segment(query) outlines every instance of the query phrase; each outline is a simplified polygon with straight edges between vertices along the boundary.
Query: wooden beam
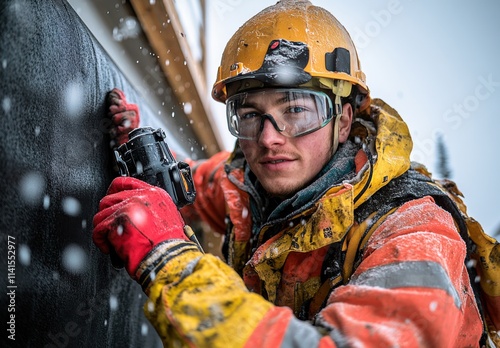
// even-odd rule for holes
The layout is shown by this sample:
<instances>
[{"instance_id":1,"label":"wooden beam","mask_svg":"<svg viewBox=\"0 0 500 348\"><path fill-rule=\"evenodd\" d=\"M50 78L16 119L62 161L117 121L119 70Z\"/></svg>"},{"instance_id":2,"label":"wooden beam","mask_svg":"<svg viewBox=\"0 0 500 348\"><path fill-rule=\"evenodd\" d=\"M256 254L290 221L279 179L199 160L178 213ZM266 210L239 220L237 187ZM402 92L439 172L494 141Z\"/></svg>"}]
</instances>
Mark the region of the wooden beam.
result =
<instances>
[{"instance_id":1,"label":"wooden beam","mask_svg":"<svg viewBox=\"0 0 500 348\"><path fill-rule=\"evenodd\" d=\"M211 114L207 99L209 95L202 67L193 57L177 14L173 0L159 0L154 2L141 0L130 0L144 32L159 61L160 66L179 103L191 104L191 112L186 113L195 133L199 138L201 145L210 156L220 151L220 144L210 122Z\"/></svg>"}]
</instances>

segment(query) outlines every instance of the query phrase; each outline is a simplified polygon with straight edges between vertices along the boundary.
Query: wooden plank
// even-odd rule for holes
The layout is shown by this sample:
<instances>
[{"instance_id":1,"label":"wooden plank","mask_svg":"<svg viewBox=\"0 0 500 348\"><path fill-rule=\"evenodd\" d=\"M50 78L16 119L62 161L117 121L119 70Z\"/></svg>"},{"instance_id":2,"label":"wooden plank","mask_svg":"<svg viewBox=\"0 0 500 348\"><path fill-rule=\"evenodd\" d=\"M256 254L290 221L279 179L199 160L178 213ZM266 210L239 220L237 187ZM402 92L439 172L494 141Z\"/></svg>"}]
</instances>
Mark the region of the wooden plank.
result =
<instances>
[{"instance_id":1,"label":"wooden plank","mask_svg":"<svg viewBox=\"0 0 500 348\"><path fill-rule=\"evenodd\" d=\"M210 122L212 118L207 98L209 97L204 73L200 63L193 58L174 5L173 0L160 0L152 2L141 0L132 0L130 1L145 34L158 59L159 64L179 103L189 103L192 111L186 114L195 133L199 138L201 146L210 155L220 151L220 144Z\"/></svg>"}]
</instances>

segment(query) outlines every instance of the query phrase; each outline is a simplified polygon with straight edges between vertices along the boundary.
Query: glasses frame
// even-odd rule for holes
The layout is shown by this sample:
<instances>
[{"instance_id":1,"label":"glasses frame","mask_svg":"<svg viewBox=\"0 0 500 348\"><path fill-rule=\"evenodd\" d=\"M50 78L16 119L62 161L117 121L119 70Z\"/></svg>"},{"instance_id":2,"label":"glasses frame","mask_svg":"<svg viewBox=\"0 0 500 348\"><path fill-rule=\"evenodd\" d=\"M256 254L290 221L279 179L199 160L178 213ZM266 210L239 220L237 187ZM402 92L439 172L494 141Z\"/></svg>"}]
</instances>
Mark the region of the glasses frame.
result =
<instances>
[{"instance_id":1,"label":"glasses frame","mask_svg":"<svg viewBox=\"0 0 500 348\"><path fill-rule=\"evenodd\" d=\"M314 90L303 88L275 88L271 89L259 89L246 91L234 94L226 100L226 113L228 128L232 135L239 139L248 140L257 140L262 132L265 120L269 120L275 129L277 131L285 137L292 138L303 136L314 132L326 126L335 116L333 105L331 97L327 94L321 91ZM285 131L280 129L276 121L272 115L268 113L260 114L260 124L259 131L254 137L249 137L241 136L234 126L232 126L234 117L238 118L239 117L233 110L232 104L235 99L239 98L243 95L254 94L260 93L264 94L268 91L274 93L284 93L295 92L307 94L322 98L326 101L325 105L326 119L318 126L291 136L283 133Z\"/></svg>"}]
</instances>

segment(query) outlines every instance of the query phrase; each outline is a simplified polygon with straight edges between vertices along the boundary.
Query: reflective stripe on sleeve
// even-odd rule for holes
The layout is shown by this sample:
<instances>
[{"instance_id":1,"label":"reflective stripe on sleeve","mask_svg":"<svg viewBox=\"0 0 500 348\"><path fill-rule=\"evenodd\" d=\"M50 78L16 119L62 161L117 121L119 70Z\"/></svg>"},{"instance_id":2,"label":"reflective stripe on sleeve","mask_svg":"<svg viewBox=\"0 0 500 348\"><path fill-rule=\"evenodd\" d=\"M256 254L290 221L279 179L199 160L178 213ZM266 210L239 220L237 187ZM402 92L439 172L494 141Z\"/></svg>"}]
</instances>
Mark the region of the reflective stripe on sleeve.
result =
<instances>
[{"instance_id":1,"label":"reflective stripe on sleeve","mask_svg":"<svg viewBox=\"0 0 500 348\"><path fill-rule=\"evenodd\" d=\"M409 287L416 287L437 288L446 291L449 295L453 297L455 305L459 308L461 307L461 301L458 294L445 270L439 263L428 261L406 261L408 262L394 263L375 267L365 271L357 277L353 276L350 285L361 285L379 287L387 289Z\"/></svg>"},{"instance_id":2,"label":"reflective stripe on sleeve","mask_svg":"<svg viewBox=\"0 0 500 348\"><path fill-rule=\"evenodd\" d=\"M290 320L281 344L281 347L285 348L302 347L317 347L320 345L320 341L323 337L316 327L315 327L309 322L300 320L294 317L293 316ZM339 331L334 329L330 333L330 337L335 343L336 347L341 348L347 347L347 341Z\"/></svg>"},{"instance_id":3,"label":"reflective stripe on sleeve","mask_svg":"<svg viewBox=\"0 0 500 348\"><path fill-rule=\"evenodd\" d=\"M310 324L306 322L303 322L293 317L288 324L286 332L281 345L283 347L306 347L304 346L314 347L318 346L319 342L322 337L318 331Z\"/></svg>"}]
</instances>

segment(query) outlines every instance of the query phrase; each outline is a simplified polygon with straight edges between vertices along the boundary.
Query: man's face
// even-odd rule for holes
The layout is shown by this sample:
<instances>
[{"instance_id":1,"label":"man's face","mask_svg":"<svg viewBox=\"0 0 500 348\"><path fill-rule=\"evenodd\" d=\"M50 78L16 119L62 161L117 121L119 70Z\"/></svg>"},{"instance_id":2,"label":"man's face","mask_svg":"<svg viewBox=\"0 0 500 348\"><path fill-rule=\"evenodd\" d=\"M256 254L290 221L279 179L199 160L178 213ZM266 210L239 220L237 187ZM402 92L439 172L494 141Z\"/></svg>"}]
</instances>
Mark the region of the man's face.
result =
<instances>
[{"instance_id":1,"label":"man's face","mask_svg":"<svg viewBox=\"0 0 500 348\"><path fill-rule=\"evenodd\" d=\"M240 139L240 146L251 169L267 192L273 196L288 197L310 183L332 156L333 142L333 122L330 122L325 126L311 133L297 137L288 137L283 134L291 125L284 126L280 121L291 108L283 102L283 93L256 93L246 98L245 102L240 111L246 115L256 114L261 115L267 114L272 116L283 133L277 131L268 117L264 120L262 129L255 140L248 140ZM294 100L293 113L308 108L313 111L316 106L313 100ZM245 133L243 120L241 122L241 134Z\"/></svg>"}]
</instances>

